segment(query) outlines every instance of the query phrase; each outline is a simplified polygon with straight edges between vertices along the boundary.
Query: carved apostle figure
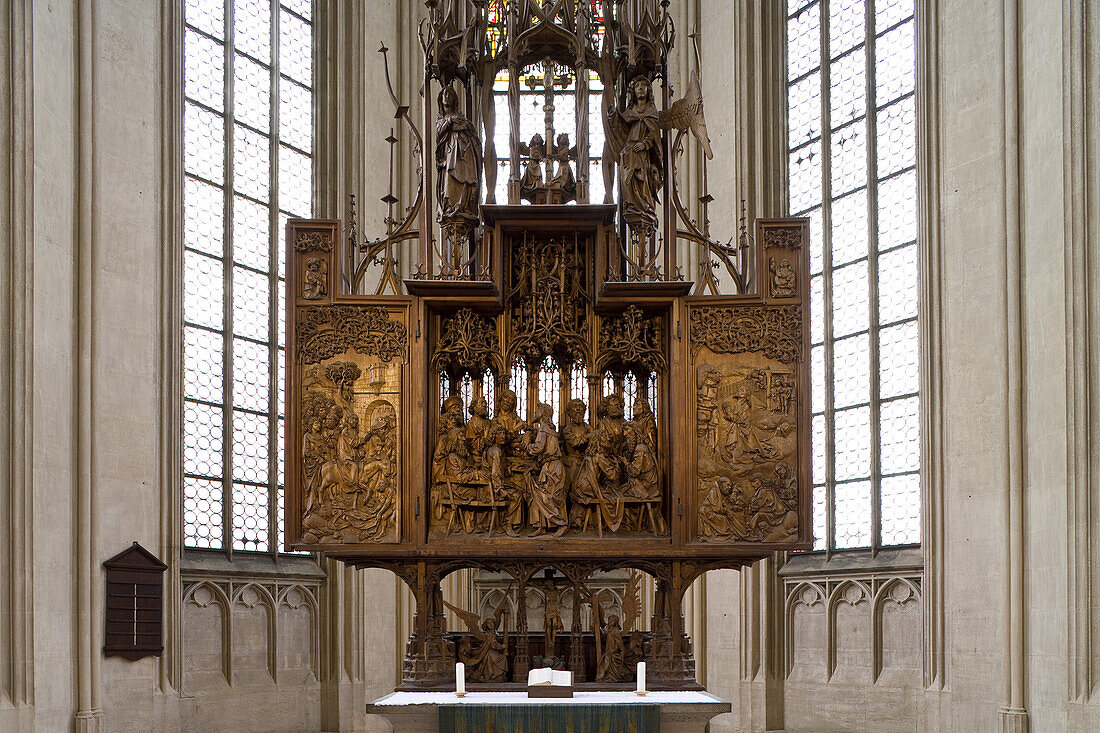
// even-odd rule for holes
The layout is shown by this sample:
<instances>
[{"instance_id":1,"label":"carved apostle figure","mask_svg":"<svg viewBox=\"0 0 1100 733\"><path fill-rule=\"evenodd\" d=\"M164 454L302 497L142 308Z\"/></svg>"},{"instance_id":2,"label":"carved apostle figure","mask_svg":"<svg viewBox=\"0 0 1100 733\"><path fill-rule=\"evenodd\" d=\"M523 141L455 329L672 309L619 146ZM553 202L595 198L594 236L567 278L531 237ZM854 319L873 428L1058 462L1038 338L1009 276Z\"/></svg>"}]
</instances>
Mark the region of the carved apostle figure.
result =
<instances>
[{"instance_id":1,"label":"carved apostle figure","mask_svg":"<svg viewBox=\"0 0 1100 733\"><path fill-rule=\"evenodd\" d=\"M565 474L557 432L553 422L553 408L549 405L540 403L536 409L536 421L533 427L535 434L527 450L537 463L538 475L528 477L529 523L535 528L530 536L538 536L552 531L557 536L562 536L568 527L567 520Z\"/></svg>"},{"instance_id":2,"label":"carved apostle figure","mask_svg":"<svg viewBox=\"0 0 1100 733\"><path fill-rule=\"evenodd\" d=\"M455 231L464 233L476 223L478 216L479 183L481 164L481 148L476 129L458 108L458 96L453 87L447 86L442 89L439 95L439 112L436 124L436 148L438 219L446 227L453 227Z\"/></svg>"},{"instance_id":3,"label":"carved apostle figure","mask_svg":"<svg viewBox=\"0 0 1100 733\"><path fill-rule=\"evenodd\" d=\"M713 541L727 541L743 535L744 531L743 516L744 502L734 490L733 483L728 477L719 476L698 509L697 532L702 539Z\"/></svg>"},{"instance_id":4,"label":"carved apostle figure","mask_svg":"<svg viewBox=\"0 0 1100 733\"><path fill-rule=\"evenodd\" d=\"M642 239L655 229L658 221L656 207L664 178L659 117L649 80L640 76L632 80L628 86L626 109L611 108L608 113L612 123L621 130L623 141L619 154L621 191L626 220Z\"/></svg>"},{"instance_id":5,"label":"carved apostle figure","mask_svg":"<svg viewBox=\"0 0 1100 733\"><path fill-rule=\"evenodd\" d=\"M465 433L471 465L474 469L481 469L485 463L485 454L490 442L491 422L489 418L489 409L487 400L483 395L476 398L470 408L471 416L467 424Z\"/></svg>"},{"instance_id":6,"label":"carved apostle figure","mask_svg":"<svg viewBox=\"0 0 1100 733\"><path fill-rule=\"evenodd\" d=\"M515 536L523 524L523 507L522 494L526 487L526 481L522 476L516 477L517 472L521 474L528 460L522 435L527 427L516 411L517 401L515 393L505 388L499 395L496 413L491 422L488 445L485 451L485 456L491 487L496 498L506 501L502 523L507 534ZM519 448L525 450L521 461L518 453Z\"/></svg>"},{"instance_id":7,"label":"carved apostle figure","mask_svg":"<svg viewBox=\"0 0 1100 733\"><path fill-rule=\"evenodd\" d=\"M639 438L645 440L654 452L657 448L657 428L655 418L649 401L644 395L640 395L635 399L632 422Z\"/></svg>"},{"instance_id":8,"label":"carved apostle figure","mask_svg":"<svg viewBox=\"0 0 1100 733\"><path fill-rule=\"evenodd\" d=\"M575 484L576 476L588 444L589 434L589 427L585 421L586 405L581 399L573 399L568 402L566 408L566 423L561 430L561 442L563 461L566 473L567 485L571 487Z\"/></svg>"}]
</instances>

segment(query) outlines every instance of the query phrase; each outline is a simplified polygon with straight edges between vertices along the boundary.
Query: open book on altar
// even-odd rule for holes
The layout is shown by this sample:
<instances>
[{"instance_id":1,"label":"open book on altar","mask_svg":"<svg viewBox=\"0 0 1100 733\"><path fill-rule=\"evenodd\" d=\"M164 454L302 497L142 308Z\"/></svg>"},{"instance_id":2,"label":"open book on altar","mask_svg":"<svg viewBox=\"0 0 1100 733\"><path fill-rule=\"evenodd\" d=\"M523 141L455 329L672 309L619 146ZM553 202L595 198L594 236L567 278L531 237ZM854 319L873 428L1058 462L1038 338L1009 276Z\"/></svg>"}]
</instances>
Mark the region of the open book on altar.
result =
<instances>
[{"instance_id":1,"label":"open book on altar","mask_svg":"<svg viewBox=\"0 0 1100 733\"><path fill-rule=\"evenodd\" d=\"M547 667L530 670L528 674L528 697L572 697L572 671L555 670Z\"/></svg>"}]
</instances>

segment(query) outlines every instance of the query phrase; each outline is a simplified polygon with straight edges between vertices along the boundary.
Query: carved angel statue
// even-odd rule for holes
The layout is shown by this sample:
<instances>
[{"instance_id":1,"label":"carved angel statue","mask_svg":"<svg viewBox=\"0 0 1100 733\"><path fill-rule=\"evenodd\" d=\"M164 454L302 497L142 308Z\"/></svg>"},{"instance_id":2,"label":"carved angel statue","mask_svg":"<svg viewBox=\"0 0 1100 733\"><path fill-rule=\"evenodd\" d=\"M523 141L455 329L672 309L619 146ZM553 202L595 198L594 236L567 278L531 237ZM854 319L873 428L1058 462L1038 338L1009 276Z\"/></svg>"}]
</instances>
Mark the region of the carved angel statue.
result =
<instances>
[{"instance_id":1,"label":"carved angel statue","mask_svg":"<svg viewBox=\"0 0 1100 733\"><path fill-rule=\"evenodd\" d=\"M641 76L634 78L628 86L626 109L611 108L608 113L608 132L611 143L619 158L621 189L626 221L641 234L648 234L656 228L657 220L656 206L665 175L661 141L661 130L690 130L701 142L708 160L713 157L705 122L701 92L697 74L693 72L685 95L668 109L658 113L654 100L650 80Z\"/></svg>"},{"instance_id":2,"label":"carved angel statue","mask_svg":"<svg viewBox=\"0 0 1100 733\"><path fill-rule=\"evenodd\" d=\"M551 203L563 204L576 199L576 181L571 162L576 158L577 151L576 146L571 146L569 135L565 132L556 136L552 154L548 156L553 162L555 170L549 184Z\"/></svg>"},{"instance_id":3,"label":"carved angel statue","mask_svg":"<svg viewBox=\"0 0 1100 733\"><path fill-rule=\"evenodd\" d=\"M546 199L546 182L547 176L544 170L544 163L546 156L546 146L542 134L535 133L527 145L521 143L519 147L521 153L529 158L520 182L520 197L534 204L543 203L549 203Z\"/></svg>"},{"instance_id":4,"label":"carved angel statue","mask_svg":"<svg viewBox=\"0 0 1100 733\"><path fill-rule=\"evenodd\" d=\"M443 600L444 605L457 615L465 624L471 635L460 643L458 657L465 664L472 681L479 682L501 682L506 680L508 672L507 653L506 603L512 585L508 585L492 615L482 621L476 613L464 610Z\"/></svg>"},{"instance_id":5,"label":"carved angel statue","mask_svg":"<svg viewBox=\"0 0 1100 733\"><path fill-rule=\"evenodd\" d=\"M442 89L439 95L439 112L436 124L436 147L438 218L445 226L455 227L460 231L465 231L476 223L478 216L479 185L482 155L479 137L473 125L458 108L458 96L453 87L447 86Z\"/></svg>"}]
</instances>

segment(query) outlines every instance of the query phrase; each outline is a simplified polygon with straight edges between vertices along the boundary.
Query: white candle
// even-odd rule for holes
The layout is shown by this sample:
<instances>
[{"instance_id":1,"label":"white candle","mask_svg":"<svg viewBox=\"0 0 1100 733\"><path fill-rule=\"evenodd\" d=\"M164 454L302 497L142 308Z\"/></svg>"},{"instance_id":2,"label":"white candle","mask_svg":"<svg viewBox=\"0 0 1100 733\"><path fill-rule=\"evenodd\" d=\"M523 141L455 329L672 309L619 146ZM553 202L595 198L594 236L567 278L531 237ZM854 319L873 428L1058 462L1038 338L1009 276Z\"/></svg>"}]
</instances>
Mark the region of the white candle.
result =
<instances>
[{"instance_id":1,"label":"white candle","mask_svg":"<svg viewBox=\"0 0 1100 733\"><path fill-rule=\"evenodd\" d=\"M465 683L465 668L464 663L460 662L455 664L456 684L456 695L463 696L466 694Z\"/></svg>"},{"instance_id":2,"label":"white candle","mask_svg":"<svg viewBox=\"0 0 1100 733\"><path fill-rule=\"evenodd\" d=\"M637 662L637 684L636 693L639 695L646 695L646 690L645 680L646 674L646 667L645 662Z\"/></svg>"}]
</instances>

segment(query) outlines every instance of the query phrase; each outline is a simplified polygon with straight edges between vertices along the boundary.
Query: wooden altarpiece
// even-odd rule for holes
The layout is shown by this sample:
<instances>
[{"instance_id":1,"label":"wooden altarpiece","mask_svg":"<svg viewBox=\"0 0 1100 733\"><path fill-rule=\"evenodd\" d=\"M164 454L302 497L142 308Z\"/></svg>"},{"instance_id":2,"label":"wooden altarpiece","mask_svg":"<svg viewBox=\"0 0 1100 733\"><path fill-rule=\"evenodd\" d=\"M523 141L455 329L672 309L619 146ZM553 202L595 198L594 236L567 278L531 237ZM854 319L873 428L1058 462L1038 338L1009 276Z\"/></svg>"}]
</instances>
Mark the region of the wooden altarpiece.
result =
<instances>
[{"instance_id":1,"label":"wooden altarpiece","mask_svg":"<svg viewBox=\"0 0 1100 733\"><path fill-rule=\"evenodd\" d=\"M454 661L465 661L473 683L491 688L522 684L535 656L569 668L581 685L612 689L633 679L633 662L645 660L655 689L697 688L692 651L680 607L684 591L709 569L742 567L777 550L806 549L811 542L808 222L804 219L761 219L726 244L711 238L703 194L701 226L681 202L675 167L687 143L709 149L698 79L673 103L666 71L673 33L663 4L646 0L553 4L429 0L422 126L394 96L396 111L420 156L421 186L404 219L394 217L395 195L386 195L388 233L376 240L360 236L356 220L290 220L287 225L287 313L285 519L288 548L319 551L359 567L389 568L407 583L417 603L401 689L438 689L453 684ZM638 604L623 602L621 618L605 615L587 583L597 572L625 568L645 572L656 582L648 631L634 630ZM444 603L440 582L465 567L508 574L516 603L482 615ZM590 204L588 82L600 80L606 202ZM519 143L518 79L532 68L542 82L546 132ZM528 593L537 586L573 597L568 633L560 616L540 634L528 633ZM501 165L493 148L499 92L512 130L508 163ZM555 115L554 94L574 94L573 121ZM494 203L498 170L508 170L507 203ZM678 255L698 264L698 280L686 281ZM395 253L412 241L415 261L403 267ZM447 607L466 623L465 631L446 628ZM590 603L591 629L582 629L581 606ZM650 90L661 81L661 111ZM554 125L574 131L576 147Z\"/></svg>"}]
</instances>

